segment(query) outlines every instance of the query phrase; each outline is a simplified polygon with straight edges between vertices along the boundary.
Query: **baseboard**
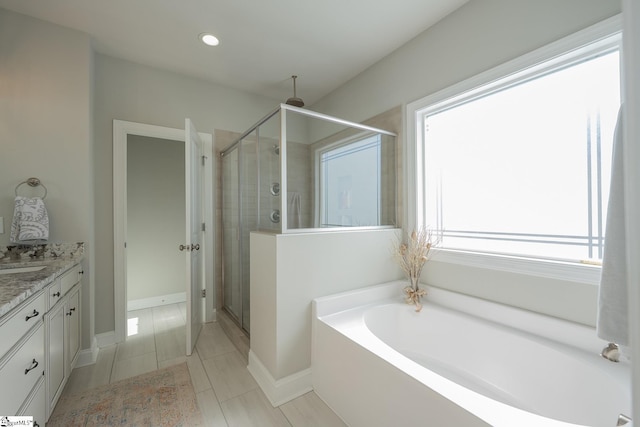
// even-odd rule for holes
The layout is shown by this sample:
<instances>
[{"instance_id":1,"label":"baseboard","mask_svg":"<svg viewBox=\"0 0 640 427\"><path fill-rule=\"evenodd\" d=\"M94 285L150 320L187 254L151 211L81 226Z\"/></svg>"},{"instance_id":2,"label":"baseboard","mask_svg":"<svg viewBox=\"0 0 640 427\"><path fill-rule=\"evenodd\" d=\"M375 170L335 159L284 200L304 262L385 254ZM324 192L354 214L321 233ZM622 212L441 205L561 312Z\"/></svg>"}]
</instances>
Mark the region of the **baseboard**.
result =
<instances>
[{"instance_id":1,"label":"baseboard","mask_svg":"<svg viewBox=\"0 0 640 427\"><path fill-rule=\"evenodd\" d=\"M79 367L91 365L95 363L97 359L99 351L98 342L97 338L94 336L91 347L88 349L84 349L80 351L77 360L75 367Z\"/></svg>"},{"instance_id":2,"label":"baseboard","mask_svg":"<svg viewBox=\"0 0 640 427\"><path fill-rule=\"evenodd\" d=\"M187 301L186 300L186 292L180 292L178 293L170 294L128 301L127 306L127 311L137 310L149 308L159 306L183 302Z\"/></svg>"},{"instance_id":3,"label":"baseboard","mask_svg":"<svg viewBox=\"0 0 640 427\"><path fill-rule=\"evenodd\" d=\"M276 407L288 402L312 390L311 373L311 368L307 369L288 376L276 381L270 373L254 353L250 349L249 354L249 362L248 369L269 400L272 406Z\"/></svg>"},{"instance_id":4,"label":"baseboard","mask_svg":"<svg viewBox=\"0 0 640 427\"><path fill-rule=\"evenodd\" d=\"M109 331L109 332L98 334L95 335L95 339L97 343L98 348L101 348L109 346L117 343L116 338L115 331Z\"/></svg>"}]
</instances>

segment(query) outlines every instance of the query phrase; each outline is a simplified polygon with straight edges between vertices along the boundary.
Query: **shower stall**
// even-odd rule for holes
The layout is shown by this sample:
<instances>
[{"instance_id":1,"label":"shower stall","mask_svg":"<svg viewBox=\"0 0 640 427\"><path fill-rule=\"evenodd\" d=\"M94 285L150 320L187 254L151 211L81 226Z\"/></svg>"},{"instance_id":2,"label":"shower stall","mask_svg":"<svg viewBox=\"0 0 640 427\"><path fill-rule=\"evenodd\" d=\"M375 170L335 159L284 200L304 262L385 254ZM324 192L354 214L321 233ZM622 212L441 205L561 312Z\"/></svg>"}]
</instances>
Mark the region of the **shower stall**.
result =
<instances>
[{"instance_id":1,"label":"shower stall","mask_svg":"<svg viewBox=\"0 0 640 427\"><path fill-rule=\"evenodd\" d=\"M249 280L249 237L251 232L292 233L342 230L352 227L392 227L396 225L397 190L396 167L396 135L391 132L343 120L285 104L281 105L261 119L221 153L223 266L222 279L223 308L246 332L250 333Z\"/></svg>"}]
</instances>

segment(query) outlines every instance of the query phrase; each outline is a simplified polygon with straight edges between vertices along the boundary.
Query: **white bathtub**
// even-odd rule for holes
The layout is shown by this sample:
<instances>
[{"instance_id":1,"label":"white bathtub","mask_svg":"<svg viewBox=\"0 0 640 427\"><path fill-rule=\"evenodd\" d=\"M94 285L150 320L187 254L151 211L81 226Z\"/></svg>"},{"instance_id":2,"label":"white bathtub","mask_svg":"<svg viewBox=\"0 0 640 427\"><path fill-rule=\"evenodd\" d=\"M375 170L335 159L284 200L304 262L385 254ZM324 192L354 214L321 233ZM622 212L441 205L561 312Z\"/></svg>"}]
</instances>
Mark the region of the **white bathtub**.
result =
<instances>
[{"instance_id":1,"label":"white bathtub","mask_svg":"<svg viewBox=\"0 0 640 427\"><path fill-rule=\"evenodd\" d=\"M596 338L594 330L588 327L438 289L430 289L423 311L418 313L401 299L404 282L395 282L315 300L313 307L312 378L314 390L349 426L499 426L512 427L535 426L582 426L615 427L620 413L630 415L630 371L628 362L614 363L601 358L598 353L606 343Z\"/></svg>"}]
</instances>

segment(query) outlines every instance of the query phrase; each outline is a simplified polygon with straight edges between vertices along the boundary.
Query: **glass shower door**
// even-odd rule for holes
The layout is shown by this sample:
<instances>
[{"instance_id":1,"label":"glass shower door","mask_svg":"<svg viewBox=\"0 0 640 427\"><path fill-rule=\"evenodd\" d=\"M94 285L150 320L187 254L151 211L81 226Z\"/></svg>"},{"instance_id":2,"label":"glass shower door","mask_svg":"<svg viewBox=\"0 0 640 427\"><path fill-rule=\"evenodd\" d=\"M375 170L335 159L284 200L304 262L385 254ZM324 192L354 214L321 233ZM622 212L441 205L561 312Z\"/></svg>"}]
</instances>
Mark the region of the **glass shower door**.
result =
<instances>
[{"instance_id":1,"label":"glass shower door","mask_svg":"<svg viewBox=\"0 0 640 427\"><path fill-rule=\"evenodd\" d=\"M239 161L240 183L239 189L240 197L240 227L241 275L240 286L241 300L239 303L241 306L240 322L242 327L245 331L250 332L250 232L257 230L257 209L258 191L257 184L258 180L257 159L256 149L257 145L258 135L257 130L243 139L240 145L241 151Z\"/></svg>"},{"instance_id":2,"label":"glass shower door","mask_svg":"<svg viewBox=\"0 0 640 427\"><path fill-rule=\"evenodd\" d=\"M240 225L240 196L239 148L222 157L222 202L223 240L223 306L239 323L242 315L242 305L241 292L242 274Z\"/></svg>"}]
</instances>

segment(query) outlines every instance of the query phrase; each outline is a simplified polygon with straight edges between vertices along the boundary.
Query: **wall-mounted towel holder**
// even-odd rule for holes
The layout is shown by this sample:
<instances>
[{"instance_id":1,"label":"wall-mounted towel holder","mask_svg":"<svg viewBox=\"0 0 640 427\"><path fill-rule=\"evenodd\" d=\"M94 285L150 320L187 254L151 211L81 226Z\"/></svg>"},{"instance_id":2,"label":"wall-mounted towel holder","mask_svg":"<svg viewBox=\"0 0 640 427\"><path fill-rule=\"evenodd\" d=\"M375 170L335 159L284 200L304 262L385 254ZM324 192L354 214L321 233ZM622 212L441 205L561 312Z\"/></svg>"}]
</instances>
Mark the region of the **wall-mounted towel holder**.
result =
<instances>
[{"instance_id":1,"label":"wall-mounted towel holder","mask_svg":"<svg viewBox=\"0 0 640 427\"><path fill-rule=\"evenodd\" d=\"M18 184L15 188L15 195L17 198L18 194L18 188L25 184L29 185L31 187L36 187L41 186L44 190L44 195L40 198L45 199L48 192L47 188L41 183L40 179L33 177L32 177Z\"/></svg>"}]
</instances>

